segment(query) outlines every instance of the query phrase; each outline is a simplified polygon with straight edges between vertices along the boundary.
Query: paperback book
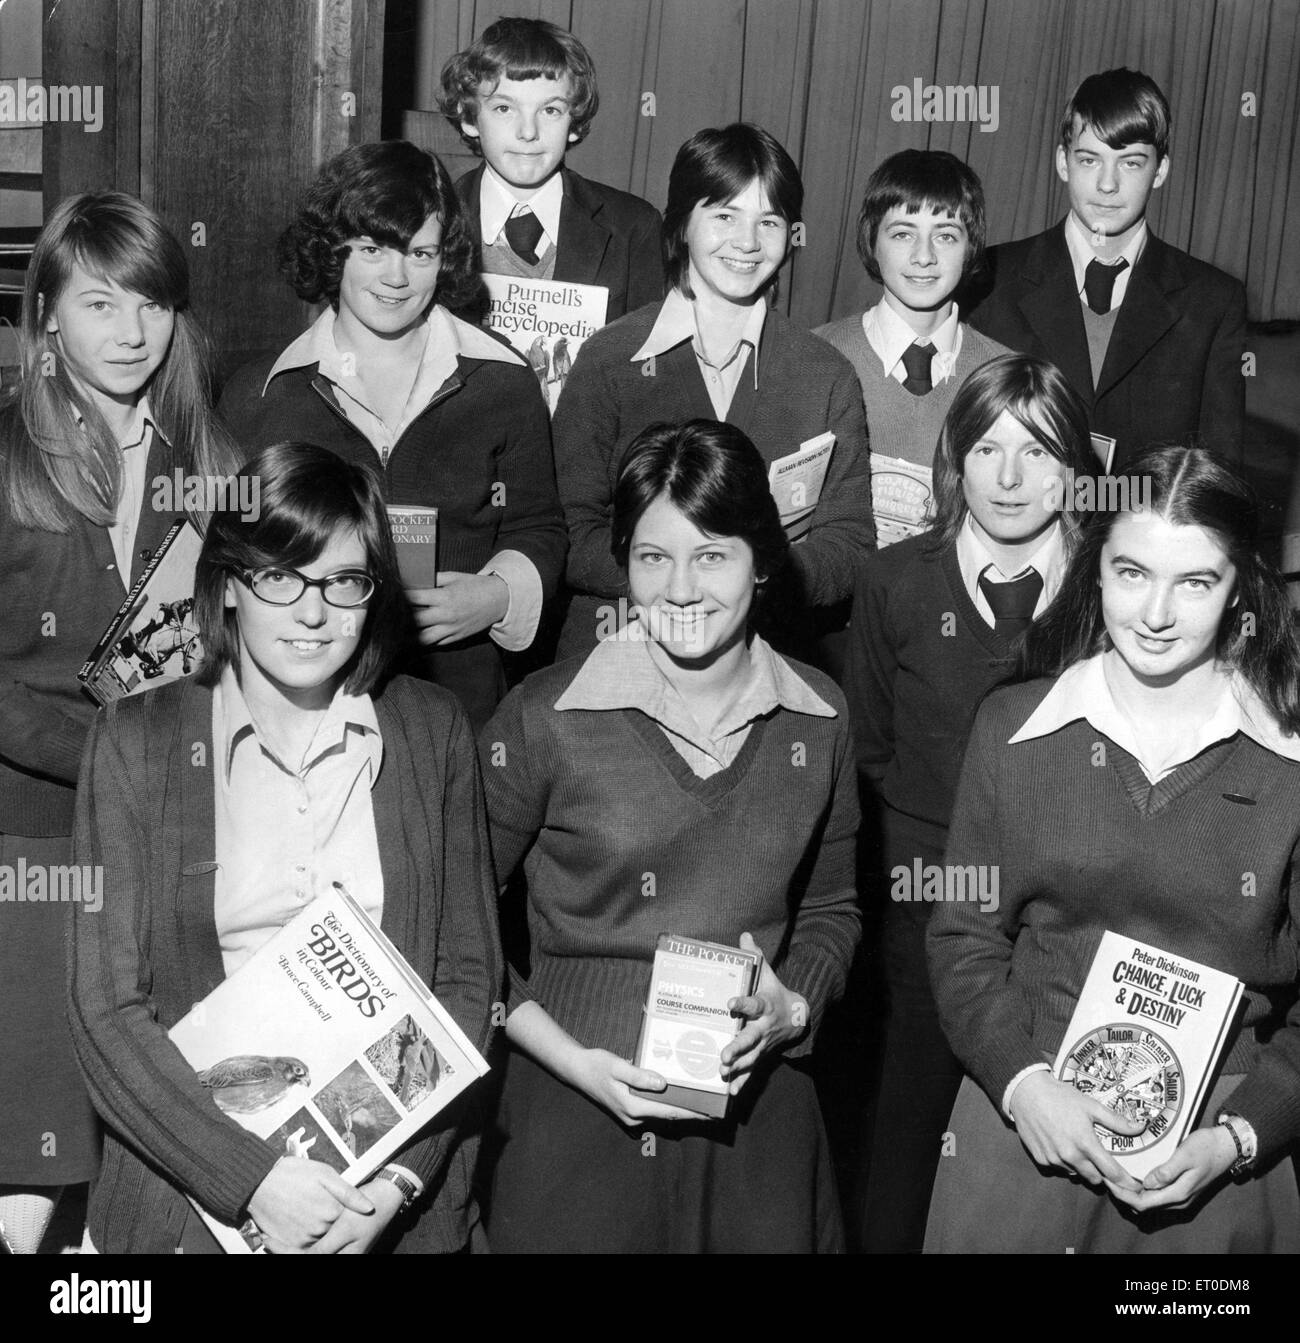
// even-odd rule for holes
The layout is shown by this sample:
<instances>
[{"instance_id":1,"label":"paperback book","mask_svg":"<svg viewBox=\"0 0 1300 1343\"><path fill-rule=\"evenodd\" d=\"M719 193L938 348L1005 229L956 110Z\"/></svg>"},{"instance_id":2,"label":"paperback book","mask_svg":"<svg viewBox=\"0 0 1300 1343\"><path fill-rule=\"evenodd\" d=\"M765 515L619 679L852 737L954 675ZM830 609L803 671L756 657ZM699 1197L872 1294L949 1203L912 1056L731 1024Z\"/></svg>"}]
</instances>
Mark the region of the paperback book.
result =
<instances>
[{"instance_id":1,"label":"paperback book","mask_svg":"<svg viewBox=\"0 0 1300 1343\"><path fill-rule=\"evenodd\" d=\"M182 678L197 670L202 658L202 648L193 612L195 573L202 539L193 524L183 518L173 523L79 672L77 677L100 705Z\"/></svg>"},{"instance_id":2,"label":"paperback book","mask_svg":"<svg viewBox=\"0 0 1300 1343\"><path fill-rule=\"evenodd\" d=\"M783 527L792 543L803 539L810 531L815 510L820 498L836 440L833 432L827 431L801 444L796 451L772 463L769 469L769 486L777 505Z\"/></svg>"},{"instance_id":3,"label":"paperback book","mask_svg":"<svg viewBox=\"0 0 1300 1343\"><path fill-rule=\"evenodd\" d=\"M731 1092L720 1071L720 1051L735 1037L743 1022L729 1013L729 1000L750 994L757 983L762 963L762 954L672 934L659 935L649 992L635 1059L637 1066L661 1074L668 1084L666 1091L638 1093L709 1117L725 1117Z\"/></svg>"},{"instance_id":4,"label":"paperback book","mask_svg":"<svg viewBox=\"0 0 1300 1343\"><path fill-rule=\"evenodd\" d=\"M490 298L487 325L510 342L532 368L549 408L553 413L577 354L583 343L605 324L609 290L603 286L533 279L484 273L482 277Z\"/></svg>"},{"instance_id":5,"label":"paperback book","mask_svg":"<svg viewBox=\"0 0 1300 1343\"><path fill-rule=\"evenodd\" d=\"M401 578L405 588L426 589L435 587L437 578L437 545L438 511L437 507L390 504L387 508Z\"/></svg>"},{"instance_id":6,"label":"paperback book","mask_svg":"<svg viewBox=\"0 0 1300 1343\"><path fill-rule=\"evenodd\" d=\"M882 548L926 530L933 520L935 509L932 469L905 459L879 456L873 453L871 459L872 508L876 526L878 548Z\"/></svg>"}]
</instances>

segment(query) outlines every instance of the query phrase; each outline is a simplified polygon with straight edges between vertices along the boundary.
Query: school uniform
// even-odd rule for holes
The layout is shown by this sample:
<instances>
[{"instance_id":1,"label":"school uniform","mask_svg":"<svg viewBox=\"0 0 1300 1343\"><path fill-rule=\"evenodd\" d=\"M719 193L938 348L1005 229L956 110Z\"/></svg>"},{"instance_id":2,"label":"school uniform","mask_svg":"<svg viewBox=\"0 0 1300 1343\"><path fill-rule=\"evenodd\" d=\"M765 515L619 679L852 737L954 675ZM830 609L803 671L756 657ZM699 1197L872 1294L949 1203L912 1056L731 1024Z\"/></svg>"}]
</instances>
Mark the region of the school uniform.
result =
<instances>
[{"instance_id":1,"label":"school uniform","mask_svg":"<svg viewBox=\"0 0 1300 1343\"><path fill-rule=\"evenodd\" d=\"M110 1253L215 1252L215 1244L185 1196L189 1192L214 1216L236 1225L279 1155L220 1110L166 1033L332 879L348 876L383 929L481 1052L491 1037L491 1007L502 987L488 841L470 728L448 693L410 678L395 677L374 700L337 694L306 768L290 777L259 740L232 674L215 690L187 680L118 702L97 722L87 749L78 797L75 857L104 869L103 909L73 917L69 943L70 1024L78 1058L107 1127L103 1170L90 1199L88 1230L95 1249ZM462 1249L473 1221L470 1182L476 1143L460 1103L410 1142L394 1159L427 1192L413 1215L399 1214L386 1239L404 1233L430 1251ZM249 846L249 824L268 842Z\"/></svg>"},{"instance_id":2,"label":"school uniform","mask_svg":"<svg viewBox=\"0 0 1300 1343\"><path fill-rule=\"evenodd\" d=\"M554 481L548 416L534 377L508 344L433 305L425 317L428 335L414 386L398 424L388 425L366 405L364 388L333 342L335 314L329 309L280 355L254 360L236 373L222 395L218 410L248 454L288 439L312 442L378 475L388 502L438 507L438 570L497 574L507 586L510 601L504 618L488 629L452 644L413 650L406 668L455 692L476 729L489 717L505 690L501 650L519 651L532 644L544 604L556 591L565 552L564 526Z\"/></svg>"},{"instance_id":3,"label":"school uniform","mask_svg":"<svg viewBox=\"0 0 1300 1343\"><path fill-rule=\"evenodd\" d=\"M1010 350L961 321L956 303L944 324L922 340L884 300L872 308L814 329L813 334L827 341L852 363L861 386L873 456L898 458L931 468L940 430L959 388L977 367ZM926 390L909 388L904 353L913 344L930 353Z\"/></svg>"},{"instance_id":4,"label":"school uniform","mask_svg":"<svg viewBox=\"0 0 1300 1343\"><path fill-rule=\"evenodd\" d=\"M613 492L628 446L650 424L702 418L724 420L747 434L768 466L824 432L833 432L836 440L809 533L792 547L789 571L764 597L764 632L784 650L799 652L808 647L815 608L829 608L851 596L855 564L874 547L866 425L860 389L850 364L833 349L758 300L737 346L713 366L704 358L690 301L674 288L661 303L643 308L604 328L583 345L562 395L553 422L557 478L570 538L567 578L572 593L560 643L560 655L586 654L620 622L629 589L610 549Z\"/></svg>"},{"instance_id":5,"label":"school uniform","mask_svg":"<svg viewBox=\"0 0 1300 1343\"><path fill-rule=\"evenodd\" d=\"M64 906L47 900L49 882L42 882L40 900L27 901L32 875L70 864L75 782L85 739L98 707L76 676L177 515L154 507L150 482L185 463L156 425L144 400L123 440L123 501L112 527L94 526L78 514L63 534L20 526L10 514L8 489L0 489L0 599L6 616L0 623L0 865L9 877L9 889L0 900L0 983L8 986L5 1027L0 1033L0 1087L0 1184L54 1186L84 1182L94 1177L99 1165L99 1126L73 1055L65 1023ZM0 413L0 444L15 445L26 433L16 404Z\"/></svg>"},{"instance_id":6,"label":"school uniform","mask_svg":"<svg viewBox=\"0 0 1300 1343\"><path fill-rule=\"evenodd\" d=\"M1289 1153L1300 1133L1300 1009L1297 992L1300 910L1290 872L1300 843L1300 743L1282 735L1269 710L1238 676L1226 677L1216 709L1202 722L1189 725L1181 763L1161 771L1140 758L1140 744L1110 695L1103 666L1113 651L1080 662L1057 678L999 690L981 708L967 751L946 854L948 864L995 867L1000 877L997 911L957 901L937 905L927 934L931 975L945 1033L970 1074L952 1115L953 1151L940 1162L927 1233L927 1252L1297 1252L1300 1248L1300 1203ZM1011 1130L1008 1104L1027 1073L1051 1067L1102 934L1107 929L1211 966L1244 981L1243 1008L1226 1041L1217 1089L1199 1122L1212 1124L1221 1108L1242 1116L1256 1134L1258 1156L1247 1180L1220 1185L1190 1211L1137 1214L1063 1173L1041 1173ZM1243 899L1243 872L1256 877L1253 897Z\"/></svg>"},{"instance_id":7,"label":"school uniform","mask_svg":"<svg viewBox=\"0 0 1300 1343\"><path fill-rule=\"evenodd\" d=\"M1246 395L1241 371L1247 306L1243 286L1232 277L1153 236L1145 224L1131 240L1117 274L1104 277L1112 291L1106 311L1094 312L1087 300L1087 264L1096 257L1087 235L1073 215L1042 234L990 248L991 288L969 317L973 326L1011 349L1045 358L1056 365L1087 404L1091 430L1115 438L1115 469L1144 447L1156 443L1185 443L1198 434L1204 445L1238 462L1242 458Z\"/></svg>"},{"instance_id":8,"label":"school uniform","mask_svg":"<svg viewBox=\"0 0 1300 1343\"><path fill-rule=\"evenodd\" d=\"M633 1056L659 934L666 930L731 945L749 930L783 983L809 1003L810 1031L757 1069L725 1120L650 1124L630 1129L517 1052L510 1059L499 1122L505 1139L494 1182L489 1237L495 1249L586 1252L827 1251L842 1248L842 1235L826 1143L812 1081L802 1069L828 1003L841 992L860 927L852 878L858 813L844 703L829 678L780 658L754 636L747 678L728 716L709 736L702 734L640 640L610 639L583 661L570 660L532 676L509 696L480 739L496 870L505 876L524 858L532 955L529 979L512 974L511 1011L534 997L582 1046Z\"/></svg>"},{"instance_id":9,"label":"school uniform","mask_svg":"<svg viewBox=\"0 0 1300 1343\"><path fill-rule=\"evenodd\" d=\"M662 222L659 211L637 196L585 178L563 166L522 209L536 210L545 227L533 263L524 260L510 248L502 229L510 210L501 204L510 192L484 163L459 178L455 188L480 251L481 269L493 273L607 287L607 323L664 296L664 278L660 239ZM484 233L485 217L491 231Z\"/></svg>"},{"instance_id":10,"label":"school uniform","mask_svg":"<svg viewBox=\"0 0 1300 1343\"><path fill-rule=\"evenodd\" d=\"M1031 571L1043 580L1028 614L1041 615L1058 588L1066 557L1059 524L1053 526L1016 575L1001 573L966 516L956 540L942 545L925 533L888 547L863 566L856 592L845 683L862 779L875 810L866 829L880 833L879 872L863 876L881 924L880 965L886 999L882 1028L882 1071L874 1112L867 1115L867 1172L861 1183L861 1247L872 1253L920 1252L942 1134L963 1073L942 1031L926 968L925 933L933 907L914 888L916 867L942 864L959 768L978 706L988 691L1012 675L1020 638L1000 629L985 589Z\"/></svg>"}]
</instances>

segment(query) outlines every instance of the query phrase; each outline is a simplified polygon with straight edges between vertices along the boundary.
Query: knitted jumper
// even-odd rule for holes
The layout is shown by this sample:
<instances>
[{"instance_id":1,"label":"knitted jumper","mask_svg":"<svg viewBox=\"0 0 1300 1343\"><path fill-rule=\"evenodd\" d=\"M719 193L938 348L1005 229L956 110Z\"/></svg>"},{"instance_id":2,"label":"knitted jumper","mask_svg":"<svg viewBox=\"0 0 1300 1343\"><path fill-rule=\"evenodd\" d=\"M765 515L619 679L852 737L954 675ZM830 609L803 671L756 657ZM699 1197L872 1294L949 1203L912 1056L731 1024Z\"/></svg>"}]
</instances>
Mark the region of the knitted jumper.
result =
<instances>
[{"instance_id":1,"label":"knitted jumper","mask_svg":"<svg viewBox=\"0 0 1300 1343\"><path fill-rule=\"evenodd\" d=\"M1103 932L1107 929L1235 975L1246 984L1241 1024L1230 1034L1221 1073L1247 1075L1225 1106L1248 1120L1257 1132L1262 1163L1300 1136L1300 1006L1297 1002L1297 961L1300 956L1300 886L1292 887L1290 869L1300 838L1300 767L1240 734L1205 751L1152 787L1129 756L1082 719L1044 737L1008 745L1053 683L1039 681L996 691L979 711L967 751L945 855L948 865L988 865L998 872L1000 905L995 913L969 901L938 904L928 925L931 978L945 1031L957 1055L997 1106L1010 1080L1026 1066L1055 1056Z\"/></svg>"},{"instance_id":2,"label":"knitted jumper","mask_svg":"<svg viewBox=\"0 0 1300 1343\"><path fill-rule=\"evenodd\" d=\"M639 1031L658 934L666 931L736 946L742 932L750 931L784 985L808 999L811 1030L787 1055L807 1053L824 1008L843 988L860 929L854 886L854 846L859 814L844 699L829 679L811 669L791 664L839 716L813 717L779 708L756 722L732 766L706 780L696 777L653 720L636 710L556 711L553 707L582 664L572 658L529 678L506 698L480 738L494 857L501 880L526 856L532 973L527 987L516 977L513 1006L533 995L581 1044L631 1057Z\"/></svg>"},{"instance_id":3,"label":"knitted jumper","mask_svg":"<svg viewBox=\"0 0 1300 1343\"><path fill-rule=\"evenodd\" d=\"M1006 347L962 323L963 338L953 375L922 396L915 396L882 370L881 361L866 339L860 313L815 329L813 334L827 341L848 359L859 376L873 455L900 458L928 467L932 464L939 433L958 388L975 369L997 356L1011 352Z\"/></svg>"},{"instance_id":4,"label":"knitted jumper","mask_svg":"<svg viewBox=\"0 0 1300 1343\"><path fill-rule=\"evenodd\" d=\"M844 688L849 703L859 769L891 808L940 827L948 825L963 753L980 700L994 686L1008 678L1014 667L1015 643L997 635L980 616L963 582L954 542L935 553L933 537L923 535L904 540L873 555L859 570Z\"/></svg>"}]
</instances>

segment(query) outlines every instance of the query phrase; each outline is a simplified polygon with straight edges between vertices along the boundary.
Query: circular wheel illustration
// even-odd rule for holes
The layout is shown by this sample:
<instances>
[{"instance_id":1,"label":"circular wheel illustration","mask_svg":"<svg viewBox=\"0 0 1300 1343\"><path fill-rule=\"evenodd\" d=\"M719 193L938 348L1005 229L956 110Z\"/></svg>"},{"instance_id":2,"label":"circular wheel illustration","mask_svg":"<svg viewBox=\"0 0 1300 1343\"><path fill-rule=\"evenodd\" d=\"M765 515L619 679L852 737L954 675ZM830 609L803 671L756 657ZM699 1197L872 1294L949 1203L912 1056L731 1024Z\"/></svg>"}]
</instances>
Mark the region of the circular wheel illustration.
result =
<instances>
[{"instance_id":1,"label":"circular wheel illustration","mask_svg":"<svg viewBox=\"0 0 1300 1343\"><path fill-rule=\"evenodd\" d=\"M703 1080L718 1075L720 1050L715 1040L704 1031L692 1030L682 1034L676 1044L676 1057L681 1068L690 1077Z\"/></svg>"},{"instance_id":2,"label":"circular wheel illustration","mask_svg":"<svg viewBox=\"0 0 1300 1343\"><path fill-rule=\"evenodd\" d=\"M1121 1117L1147 1125L1144 1132L1134 1136L1116 1134L1097 1125L1096 1131L1104 1149L1118 1154L1143 1151L1160 1140L1177 1119L1184 1100L1182 1069L1170 1045L1155 1032L1130 1025L1115 1024L1100 1027L1081 1037L1069 1051L1059 1077Z\"/></svg>"}]
</instances>

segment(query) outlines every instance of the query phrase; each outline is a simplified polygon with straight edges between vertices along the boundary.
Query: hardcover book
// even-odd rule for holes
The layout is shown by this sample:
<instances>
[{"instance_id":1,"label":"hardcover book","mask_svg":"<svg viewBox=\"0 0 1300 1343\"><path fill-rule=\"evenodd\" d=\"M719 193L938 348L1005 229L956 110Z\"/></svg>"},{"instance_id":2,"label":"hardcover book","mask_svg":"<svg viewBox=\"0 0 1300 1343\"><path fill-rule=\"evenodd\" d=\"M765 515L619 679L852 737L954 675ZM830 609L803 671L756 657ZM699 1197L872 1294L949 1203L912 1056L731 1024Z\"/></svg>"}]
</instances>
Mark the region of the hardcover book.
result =
<instances>
[{"instance_id":1,"label":"hardcover book","mask_svg":"<svg viewBox=\"0 0 1300 1343\"><path fill-rule=\"evenodd\" d=\"M772 463L769 469L769 487L778 507L781 521L791 543L802 540L811 529L813 516L822 491L836 440L833 432L827 431L801 444L796 451Z\"/></svg>"},{"instance_id":2,"label":"hardcover book","mask_svg":"<svg viewBox=\"0 0 1300 1343\"><path fill-rule=\"evenodd\" d=\"M438 512L437 507L390 504L387 508L401 578L404 586L413 589L426 589L435 587L437 578L437 534Z\"/></svg>"},{"instance_id":3,"label":"hardcover book","mask_svg":"<svg viewBox=\"0 0 1300 1343\"><path fill-rule=\"evenodd\" d=\"M337 886L333 894L313 901L170 1030L170 1036L218 1107L281 1154L324 1162L355 1186L364 1182L465 1088L489 1070L485 1060L388 939L354 899ZM206 1225L227 1253L260 1251L262 1239L251 1219L238 1228L220 1221L194 1202Z\"/></svg>"},{"instance_id":4,"label":"hardcover book","mask_svg":"<svg viewBox=\"0 0 1300 1343\"><path fill-rule=\"evenodd\" d=\"M735 1037L743 1022L729 1013L729 1000L750 994L757 983L762 963L762 954L672 934L659 935L649 993L635 1059L636 1066L661 1074L669 1085L664 1092L637 1091L642 1095L711 1117L724 1117L730 1100L729 1083L720 1076L720 1051Z\"/></svg>"},{"instance_id":5,"label":"hardcover book","mask_svg":"<svg viewBox=\"0 0 1300 1343\"><path fill-rule=\"evenodd\" d=\"M1144 1132L1130 1136L1095 1127L1102 1146L1139 1179L1168 1159L1197 1121L1244 989L1238 979L1195 961L1107 931L1096 953L1054 1065L1054 1074L1116 1113L1146 1124Z\"/></svg>"},{"instance_id":6,"label":"hardcover book","mask_svg":"<svg viewBox=\"0 0 1300 1343\"><path fill-rule=\"evenodd\" d=\"M603 286L533 279L484 273L482 277L490 298L487 326L508 340L533 370L549 409L553 412L581 344L605 324L609 290Z\"/></svg>"},{"instance_id":7,"label":"hardcover book","mask_svg":"<svg viewBox=\"0 0 1300 1343\"><path fill-rule=\"evenodd\" d=\"M198 669L203 651L193 613L195 571L202 540L191 522L181 519L172 525L79 672L78 679L101 705L181 678Z\"/></svg>"}]
</instances>

